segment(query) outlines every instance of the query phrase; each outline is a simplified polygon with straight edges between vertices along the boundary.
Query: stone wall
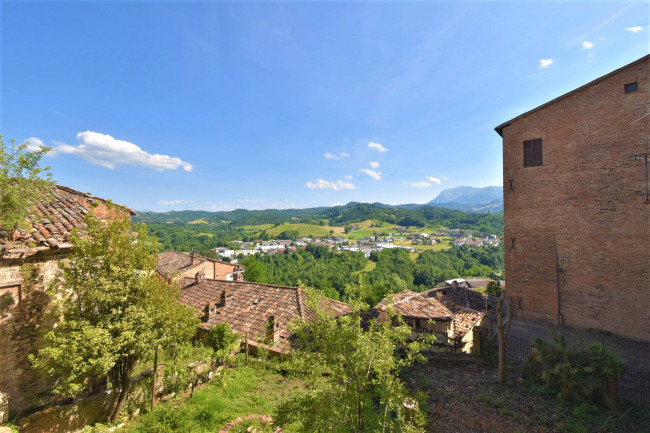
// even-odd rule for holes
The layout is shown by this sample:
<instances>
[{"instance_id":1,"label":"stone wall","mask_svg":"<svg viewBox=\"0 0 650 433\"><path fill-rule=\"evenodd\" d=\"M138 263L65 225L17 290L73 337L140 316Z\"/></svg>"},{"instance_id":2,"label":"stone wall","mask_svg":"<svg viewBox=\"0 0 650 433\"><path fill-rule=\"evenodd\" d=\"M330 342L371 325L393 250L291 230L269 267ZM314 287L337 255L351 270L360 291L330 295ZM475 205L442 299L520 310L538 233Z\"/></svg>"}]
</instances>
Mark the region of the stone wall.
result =
<instances>
[{"instance_id":1,"label":"stone wall","mask_svg":"<svg viewBox=\"0 0 650 433\"><path fill-rule=\"evenodd\" d=\"M650 152L650 56L619 70L590 85L512 121L503 130L506 271L508 293L512 296L515 315L582 328L601 328L616 334L640 340L650 341L650 205L645 200L644 161L631 159L629 155ZM541 138L543 145L543 166L524 167L523 141ZM638 82L638 91L625 94L624 85Z\"/></svg>"},{"instance_id":2,"label":"stone wall","mask_svg":"<svg viewBox=\"0 0 650 433\"><path fill-rule=\"evenodd\" d=\"M0 259L0 342L0 391L9 395L10 409L19 411L46 404L52 401L50 380L32 368L28 358L30 354L36 353L40 339L52 326L53 320L48 314L48 306L52 299L43 291L58 272L58 262L65 259L70 250L51 251L47 250L23 259ZM34 273L36 290L30 292L25 284L21 270L22 265L30 266Z\"/></svg>"}]
</instances>

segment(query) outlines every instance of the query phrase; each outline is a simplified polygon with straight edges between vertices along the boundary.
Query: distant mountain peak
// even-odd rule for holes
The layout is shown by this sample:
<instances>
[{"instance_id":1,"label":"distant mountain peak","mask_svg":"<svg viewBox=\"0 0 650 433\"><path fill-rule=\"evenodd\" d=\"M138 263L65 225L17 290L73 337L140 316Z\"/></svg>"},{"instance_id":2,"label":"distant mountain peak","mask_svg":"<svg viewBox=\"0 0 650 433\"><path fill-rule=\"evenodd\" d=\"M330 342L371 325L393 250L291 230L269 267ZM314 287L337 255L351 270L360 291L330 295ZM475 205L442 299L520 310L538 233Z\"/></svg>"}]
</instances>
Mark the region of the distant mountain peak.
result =
<instances>
[{"instance_id":1,"label":"distant mountain peak","mask_svg":"<svg viewBox=\"0 0 650 433\"><path fill-rule=\"evenodd\" d=\"M490 211L493 212L499 212L503 210L503 188L500 186L489 186L481 188L466 186L461 186L444 190L434 199L427 204L430 205L465 211L482 212Z\"/></svg>"}]
</instances>

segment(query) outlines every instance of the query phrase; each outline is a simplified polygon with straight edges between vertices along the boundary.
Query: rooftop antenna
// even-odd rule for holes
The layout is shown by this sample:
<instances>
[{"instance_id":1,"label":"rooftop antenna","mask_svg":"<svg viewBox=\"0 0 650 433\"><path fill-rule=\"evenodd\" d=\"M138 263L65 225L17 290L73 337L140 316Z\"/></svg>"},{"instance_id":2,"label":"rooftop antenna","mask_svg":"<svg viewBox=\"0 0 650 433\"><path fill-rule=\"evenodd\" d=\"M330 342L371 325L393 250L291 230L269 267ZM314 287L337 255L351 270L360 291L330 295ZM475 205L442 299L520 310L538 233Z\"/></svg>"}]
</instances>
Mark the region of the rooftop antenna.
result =
<instances>
[{"instance_id":1,"label":"rooftop antenna","mask_svg":"<svg viewBox=\"0 0 650 433\"><path fill-rule=\"evenodd\" d=\"M629 156L635 160L640 160L638 159L644 160L645 164L645 203L650 205L649 177L648 164L650 152L641 153Z\"/></svg>"}]
</instances>

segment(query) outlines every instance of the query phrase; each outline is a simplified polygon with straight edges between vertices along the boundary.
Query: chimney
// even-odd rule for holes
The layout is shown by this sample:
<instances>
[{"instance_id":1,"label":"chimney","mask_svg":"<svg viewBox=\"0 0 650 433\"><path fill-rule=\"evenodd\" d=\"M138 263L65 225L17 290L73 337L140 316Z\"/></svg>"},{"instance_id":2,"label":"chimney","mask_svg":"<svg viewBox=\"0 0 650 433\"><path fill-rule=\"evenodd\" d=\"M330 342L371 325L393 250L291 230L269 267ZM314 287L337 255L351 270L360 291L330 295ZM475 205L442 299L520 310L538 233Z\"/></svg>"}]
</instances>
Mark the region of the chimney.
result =
<instances>
[{"instance_id":1,"label":"chimney","mask_svg":"<svg viewBox=\"0 0 650 433\"><path fill-rule=\"evenodd\" d=\"M227 304L228 297L230 296L229 291L228 289L224 289L222 293L221 294L221 301L220 305L221 307L225 307Z\"/></svg>"},{"instance_id":2,"label":"chimney","mask_svg":"<svg viewBox=\"0 0 650 433\"><path fill-rule=\"evenodd\" d=\"M203 280L205 275L206 274L202 271L200 271L195 274L195 283L197 284Z\"/></svg>"},{"instance_id":3,"label":"chimney","mask_svg":"<svg viewBox=\"0 0 650 433\"><path fill-rule=\"evenodd\" d=\"M453 289L457 289L458 288L458 284L457 280L453 280L451 286Z\"/></svg>"},{"instance_id":4,"label":"chimney","mask_svg":"<svg viewBox=\"0 0 650 433\"><path fill-rule=\"evenodd\" d=\"M205 322L209 321L210 317L210 305L208 304L206 304L204 308L204 314L202 317L202 321Z\"/></svg>"},{"instance_id":5,"label":"chimney","mask_svg":"<svg viewBox=\"0 0 650 433\"><path fill-rule=\"evenodd\" d=\"M272 315L267 319L266 324L266 340L270 343L278 341L279 337L278 327L275 321L275 317Z\"/></svg>"},{"instance_id":6,"label":"chimney","mask_svg":"<svg viewBox=\"0 0 650 433\"><path fill-rule=\"evenodd\" d=\"M193 250L193 251L191 254L191 265L195 265L201 262L201 258L200 255Z\"/></svg>"}]
</instances>

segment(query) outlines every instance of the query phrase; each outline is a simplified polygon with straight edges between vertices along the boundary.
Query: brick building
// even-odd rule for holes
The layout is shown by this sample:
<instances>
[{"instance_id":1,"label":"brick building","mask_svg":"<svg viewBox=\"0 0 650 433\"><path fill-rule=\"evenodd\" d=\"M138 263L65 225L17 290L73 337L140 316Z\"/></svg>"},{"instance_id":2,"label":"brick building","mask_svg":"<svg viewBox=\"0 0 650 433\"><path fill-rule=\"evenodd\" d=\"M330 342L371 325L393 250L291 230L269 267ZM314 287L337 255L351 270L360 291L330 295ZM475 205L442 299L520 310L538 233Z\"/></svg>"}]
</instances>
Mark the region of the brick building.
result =
<instances>
[{"instance_id":1,"label":"brick building","mask_svg":"<svg viewBox=\"0 0 650 433\"><path fill-rule=\"evenodd\" d=\"M49 402L51 385L49 380L31 368L28 358L29 354L37 352L39 338L51 327L53 318L48 319L47 310L50 299L44 292L57 273L58 263L66 258L71 251L70 234L73 229L82 228L84 216L91 211L101 220L108 220L124 214L131 215L135 213L131 210L117 205L110 205L106 200L56 184L50 199L35 206L31 217L32 227L28 230L23 230L10 238L6 232L0 232L0 391L9 395L10 410L27 409ZM26 284L25 278L32 280L34 284Z\"/></svg>"},{"instance_id":2,"label":"brick building","mask_svg":"<svg viewBox=\"0 0 650 433\"><path fill-rule=\"evenodd\" d=\"M244 278L244 267L240 265L204 257L196 253L184 253L173 251L166 251L158 254L157 272L162 276L169 279L177 279L185 277L193 278L198 273L203 273L203 278L210 279L233 281L242 281Z\"/></svg>"},{"instance_id":3,"label":"brick building","mask_svg":"<svg viewBox=\"0 0 650 433\"><path fill-rule=\"evenodd\" d=\"M539 319L548 323L585 329L596 328L637 340L650 341L650 204L647 199L646 154L650 149L650 56L646 56L500 125L495 129L503 137L503 157L506 269L508 292L513 298L514 313L517 317Z\"/></svg>"}]
</instances>

